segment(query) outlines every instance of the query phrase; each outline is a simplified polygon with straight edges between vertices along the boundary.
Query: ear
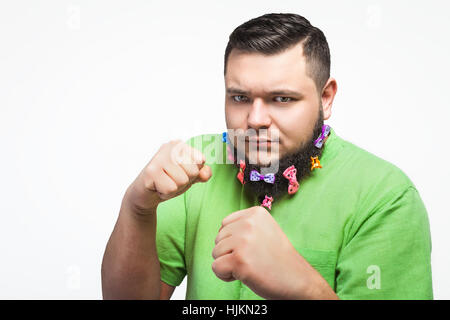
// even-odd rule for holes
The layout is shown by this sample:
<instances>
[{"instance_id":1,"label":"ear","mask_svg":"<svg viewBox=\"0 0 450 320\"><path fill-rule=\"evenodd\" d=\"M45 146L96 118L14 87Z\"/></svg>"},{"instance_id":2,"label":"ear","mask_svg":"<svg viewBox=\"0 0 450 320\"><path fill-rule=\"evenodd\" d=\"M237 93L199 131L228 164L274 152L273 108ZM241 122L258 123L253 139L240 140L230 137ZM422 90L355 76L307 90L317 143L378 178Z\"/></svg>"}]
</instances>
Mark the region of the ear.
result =
<instances>
[{"instance_id":1,"label":"ear","mask_svg":"<svg viewBox=\"0 0 450 320\"><path fill-rule=\"evenodd\" d=\"M324 120L328 120L331 116L331 110L333 101L337 91L337 83L335 79L330 77L326 83L322 91L321 98L323 109L324 116Z\"/></svg>"}]
</instances>

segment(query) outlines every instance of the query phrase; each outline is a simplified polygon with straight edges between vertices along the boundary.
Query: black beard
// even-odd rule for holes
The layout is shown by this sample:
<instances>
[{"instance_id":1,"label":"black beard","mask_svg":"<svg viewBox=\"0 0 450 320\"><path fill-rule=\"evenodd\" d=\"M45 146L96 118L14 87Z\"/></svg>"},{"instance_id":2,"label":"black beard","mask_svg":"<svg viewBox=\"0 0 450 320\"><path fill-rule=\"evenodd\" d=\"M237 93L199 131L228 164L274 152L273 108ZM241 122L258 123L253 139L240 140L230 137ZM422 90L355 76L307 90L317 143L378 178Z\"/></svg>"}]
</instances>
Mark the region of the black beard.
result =
<instances>
[{"instance_id":1,"label":"black beard","mask_svg":"<svg viewBox=\"0 0 450 320\"><path fill-rule=\"evenodd\" d=\"M259 202L262 202L266 195L273 198L273 202L288 192L289 180L283 176L284 170L292 165L294 165L297 170L296 177L301 189L301 182L311 174L311 157L321 156L323 148L319 148L315 147L314 142L320 135L322 131L323 121L323 110L321 105L319 112L319 115L313 130L304 144L297 150L286 155L279 160L278 172L273 172L275 175L275 180L274 184L267 183L263 181L250 181L250 173L252 170L256 170L261 174L261 167L255 164L249 163L249 159L245 156L246 167L244 173L244 187L250 191L258 197ZM239 168L239 157L235 157L234 163ZM236 148L232 145L234 156L239 154Z\"/></svg>"}]
</instances>

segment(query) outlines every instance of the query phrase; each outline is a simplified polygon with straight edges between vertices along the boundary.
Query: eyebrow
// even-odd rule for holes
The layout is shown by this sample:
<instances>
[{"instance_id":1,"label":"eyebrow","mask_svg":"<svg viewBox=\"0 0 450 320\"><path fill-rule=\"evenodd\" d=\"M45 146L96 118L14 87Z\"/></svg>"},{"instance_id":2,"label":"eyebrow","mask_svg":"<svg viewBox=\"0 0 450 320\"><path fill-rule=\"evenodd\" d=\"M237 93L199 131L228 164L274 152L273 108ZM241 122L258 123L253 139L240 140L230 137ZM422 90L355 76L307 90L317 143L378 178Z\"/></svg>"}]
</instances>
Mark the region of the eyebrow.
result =
<instances>
[{"instance_id":1,"label":"eyebrow","mask_svg":"<svg viewBox=\"0 0 450 320\"><path fill-rule=\"evenodd\" d=\"M272 91L266 92L266 94L280 96L294 96L299 98L303 98L304 95L300 92L294 90L286 89L278 89ZM250 93L252 92L247 91L234 87L230 87L226 89L227 94L248 95L252 94Z\"/></svg>"}]
</instances>

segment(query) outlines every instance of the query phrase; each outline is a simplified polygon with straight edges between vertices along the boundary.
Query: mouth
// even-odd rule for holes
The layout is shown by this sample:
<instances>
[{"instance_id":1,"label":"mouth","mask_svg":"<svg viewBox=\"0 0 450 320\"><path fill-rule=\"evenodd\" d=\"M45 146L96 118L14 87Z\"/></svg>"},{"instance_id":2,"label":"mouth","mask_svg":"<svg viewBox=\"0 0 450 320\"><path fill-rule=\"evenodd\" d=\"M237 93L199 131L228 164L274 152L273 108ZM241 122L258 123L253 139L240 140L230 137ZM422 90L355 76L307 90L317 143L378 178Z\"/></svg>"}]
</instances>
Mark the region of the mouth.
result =
<instances>
[{"instance_id":1,"label":"mouth","mask_svg":"<svg viewBox=\"0 0 450 320\"><path fill-rule=\"evenodd\" d=\"M250 145L254 145L260 147L270 147L272 143L272 142L267 140L265 141L249 141Z\"/></svg>"},{"instance_id":2,"label":"mouth","mask_svg":"<svg viewBox=\"0 0 450 320\"><path fill-rule=\"evenodd\" d=\"M276 141L274 141L267 139L245 139L246 143L254 144L259 145L269 145L273 143L276 143Z\"/></svg>"},{"instance_id":3,"label":"mouth","mask_svg":"<svg viewBox=\"0 0 450 320\"><path fill-rule=\"evenodd\" d=\"M272 153L274 149L275 150L279 149L279 143L278 141L266 140L251 140L251 139L246 141L246 145L249 151L254 152L256 151L261 152L267 152Z\"/></svg>"},{"instance_id":4,"label":"mouth","mask_svg":"<svg viewBox=\"0 0 450 320\"><path fill-rule=\"evenodd\" d=\"M272 140L265 138L246 138L245 140L246 142L257 143L272 142Z\"/></svg>"}]
</instances>

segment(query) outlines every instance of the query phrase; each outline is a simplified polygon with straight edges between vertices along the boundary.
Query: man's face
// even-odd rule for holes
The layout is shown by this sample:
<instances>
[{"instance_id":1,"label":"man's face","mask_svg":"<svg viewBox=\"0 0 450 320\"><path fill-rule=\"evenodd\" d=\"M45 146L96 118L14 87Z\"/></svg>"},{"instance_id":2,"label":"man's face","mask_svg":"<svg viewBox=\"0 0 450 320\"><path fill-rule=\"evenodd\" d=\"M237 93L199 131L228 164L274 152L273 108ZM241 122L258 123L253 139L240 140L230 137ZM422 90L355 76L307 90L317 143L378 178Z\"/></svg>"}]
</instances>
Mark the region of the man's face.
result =
<instances>
[{"instance_id":1,"label":"man's face","mask_svg":"<svg viewBox=\"0 0 450 320\"><path fill-rule=\"evenodd\" d=\"M249 141L245 141L245 152L231 135L232 143L249 159L257 159L256 164L260 166L268 166L271 161L276 161L298 150L310 139L319 114L320 98L314 81L306 74L306 61L303 55L302 45L299 44L281 53L273 55L265 55L257 53L246 53L233 49L228 57L227 68L225 78L226 92L225 111L227 128L235 130L241 129L245 135L249 135L257 139L278 139L278 145L273 141L265 144L251 145ZM267 148L267 152L260 152L252 147ZM260 129L267 129L267 134L260 133ZM278 153L270 151L278 149Z\"/></svg>"}]
</instances>

